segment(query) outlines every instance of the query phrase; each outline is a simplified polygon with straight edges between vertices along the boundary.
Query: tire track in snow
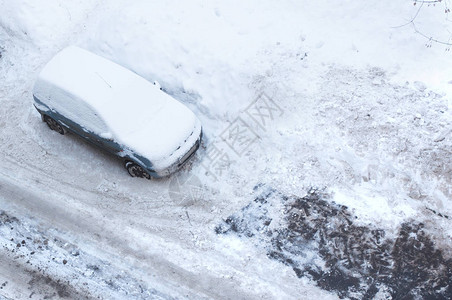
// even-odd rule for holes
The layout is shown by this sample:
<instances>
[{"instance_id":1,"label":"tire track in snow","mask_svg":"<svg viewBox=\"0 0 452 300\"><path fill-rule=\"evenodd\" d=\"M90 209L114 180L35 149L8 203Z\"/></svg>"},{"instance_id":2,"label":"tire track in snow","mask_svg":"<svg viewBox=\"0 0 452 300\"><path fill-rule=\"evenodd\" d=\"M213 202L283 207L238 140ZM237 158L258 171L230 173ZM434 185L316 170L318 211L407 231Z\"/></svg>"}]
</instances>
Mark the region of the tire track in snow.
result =
<instances>
[{"instance_id":1,"label":"tire track in snow","mask_svg":"<svg viewBox=\"0 0 452 300\"><path fill-rule=\"evenodd\" d=\"M33 216L48 226L55 227L72 235L69 240L83 248L87 245L92 249L93 247L103 249L102 253L94 250L94 254L117 265L121 269L125 269L132 273L140 272L140 277L153 284L157 280L157 286L163 285L167 291L176 291L177 295L190 295L197 298L203 295L207 297L223 297L227 294L231 297L253 297L244 290L237 289L237 284L232 281L224 281L216 272L210 273L206 270L196 273L170 261L172 254L165 259L165 248L185 252L184 257L189 258L196 253L191 253L192 244L182 248L172 243L184 244L182 240L175 235L171 238L167 233L171 233L167 228L162 232L150 233L148 226L142 232L140 224L129 224L130 219L119 221L111 215L107 217L102 210L96 210L92 207L80 206L80 202L74 198L51 192L48 186L39 185L42 187L40 195L36 193L36 187L30 187L30 183L24 183L19 186L11 179L1 175L1 191L2 197L0 201L4 209L10 210L24 216ZM231 273L231 268L227 265L220 266L225 262L223 258L215 258L218 254L212 253L210 258L204 257L203 261L209 261L208 265L216 265L219 270L224 269ZM78 191L78 198L87 195L83 192ZM198 262L200 257L193 257ZM92 196L92 192L87 194ZM179 233L183 228L179 228Z\"/></svg>"}]
</instances>

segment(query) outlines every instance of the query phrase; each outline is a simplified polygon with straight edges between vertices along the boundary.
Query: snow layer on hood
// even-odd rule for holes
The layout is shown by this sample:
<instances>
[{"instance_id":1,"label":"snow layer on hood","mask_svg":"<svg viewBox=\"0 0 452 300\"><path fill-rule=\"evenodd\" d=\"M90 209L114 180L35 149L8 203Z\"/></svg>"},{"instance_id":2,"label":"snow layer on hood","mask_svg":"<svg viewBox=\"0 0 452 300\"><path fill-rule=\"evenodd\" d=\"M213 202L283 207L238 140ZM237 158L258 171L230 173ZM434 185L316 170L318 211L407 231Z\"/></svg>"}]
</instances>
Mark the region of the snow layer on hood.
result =
<instances>
[{"instance_id":1,"label":"snow layer on hood","mask_svg":"<svg viewBox=\"0 0 452 300\"><path fill-rule=\"evenodd\" d=\"M51 106L79 122L83 125L94 124L87 129L92 129L100 134L105 134L105 131L96 119L98 114L112 131L115 138L151 160L159 160L171 154L193 131L197 118L189 109L138 75L114 63L80 48L71 46L65 49L56 55L45 67L42 71L35 87L35 93L41 100L46 102ZM94 112L91 119L84 120L91 110L85 104L93 108Z\"/></svg>"}]
</instances>

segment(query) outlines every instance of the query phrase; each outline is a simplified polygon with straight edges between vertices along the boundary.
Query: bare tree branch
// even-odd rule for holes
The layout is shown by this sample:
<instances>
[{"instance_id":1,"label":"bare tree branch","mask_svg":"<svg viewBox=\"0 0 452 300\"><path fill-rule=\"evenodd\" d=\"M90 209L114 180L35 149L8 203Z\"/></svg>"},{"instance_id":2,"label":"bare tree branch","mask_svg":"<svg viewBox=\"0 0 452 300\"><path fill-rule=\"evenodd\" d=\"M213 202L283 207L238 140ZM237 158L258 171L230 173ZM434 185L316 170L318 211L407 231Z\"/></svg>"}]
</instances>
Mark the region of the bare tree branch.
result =
<instances>
[{"instance_id":1,"label":"bare tree branch","mask_svg":"<svg viewBox=\"0 0 452 300\"><path fill-rule=\"evenodd\" d=\"M393 27L391 28L398 28L406 26L412 23L414 23L414 21L417 17L424 3L422 0L421 4L418 9L415 15L414 16L408 23L401 25ZM439 1L441 0L437 0ZM415 2L416 4L416 1Z\"/></svg>"},{"instance_id":2,"label":"bare tree branch","mask_svg":"<svg viewBox=\"0 0 452 300\"><path fill-rule=\"evenodd\" d=\"M423 3L421 4L425 3L430 4L434 3L433 4L442 2L442 0L421 0L423 1L419 0L412 0L414 1L414 5L416 5L418 3Z\"/></svg>"},{"instance_id":3,"label":"bare tree branch","mask_svg":"<svg viewBox=\"0 0 452 300\"><path fill-rule=\"evenodd\" d=\"M416 12L412 19L408 22L404 24L397 26L391 28L400 28L411 24L415 32L428 40L426 46L431 47L432 42L443 45L447 46L446 51L450 51L450 46L452 46L452 35L449 31L450 36L448 40L446 41L434 38L426 34L420 30L416 26L415 21L419 15L420 12L424 5L424 4L431 5L435 6L436 3L444 3L445 9L444 11L446 15L446 21L449 21L448 15L450 11L448 4L448 0L445 1L441 0L413 0L415 6L420 3L419 7Z\"/></svg>"},{"instance_id":4,"label":"bare tree branch","mask_svg":"<svg viewBox=\"0 0 452 300\"><path fill-rule=\"evenodd\" d=\"M416 23L412 22L412 25L416 33L420 35L429 40L429 42L433 42L444 45L448 46L452 46L451 39L452 39L452 35L449 39L449 41L445 42L434 38L430 36L430 37L425 34L417 29L415 24Z\"/></svg>"}]
</instances>

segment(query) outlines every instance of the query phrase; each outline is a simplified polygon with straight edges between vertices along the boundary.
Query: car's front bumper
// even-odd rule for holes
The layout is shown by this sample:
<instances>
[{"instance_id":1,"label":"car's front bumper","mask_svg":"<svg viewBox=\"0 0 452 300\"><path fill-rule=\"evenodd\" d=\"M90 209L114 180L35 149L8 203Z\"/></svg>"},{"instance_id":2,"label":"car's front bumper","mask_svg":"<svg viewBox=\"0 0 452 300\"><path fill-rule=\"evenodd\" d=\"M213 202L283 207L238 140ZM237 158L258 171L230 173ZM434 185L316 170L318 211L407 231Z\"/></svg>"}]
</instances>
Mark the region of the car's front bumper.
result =
<instances>
[{"instance_id":1,"label":"car's front bumper","mask_svg":"<svg viewBox=\"0 0 452 300\"><path fill-rule=\"evenodd\" d=\"M160 170L148 170L152 172L151 176L158 177L166 177L174 173L183 167L195 154L199 148L201 144L203 133L200 125L198 130L198 128L195 129L198 133L191 139L186 143L191 146L185 153L178 158L168 167L164 169Z\"/></svg>"}]
</instances>

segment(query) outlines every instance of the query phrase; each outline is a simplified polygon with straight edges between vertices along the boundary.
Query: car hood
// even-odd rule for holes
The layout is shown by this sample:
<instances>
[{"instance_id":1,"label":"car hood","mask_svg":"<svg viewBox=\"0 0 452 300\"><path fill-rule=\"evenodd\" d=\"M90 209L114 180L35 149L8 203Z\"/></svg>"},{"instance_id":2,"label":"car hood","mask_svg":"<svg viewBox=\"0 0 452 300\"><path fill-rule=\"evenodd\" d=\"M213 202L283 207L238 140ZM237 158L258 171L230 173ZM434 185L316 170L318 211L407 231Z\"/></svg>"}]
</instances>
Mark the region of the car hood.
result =
<instances>
[{"instance_id":1,"label":"car hood","mask_svg":"<svg viewBox=\"0 0 452 300\"><path fill-rule=\"evenodd\" d=\"M146 117L139 120L131 120L135 123L134 126L130 126L127 132L114 133L118 140L123 143L126 147L148 159L153 163L166 158L184 144L187 139L192 133L199 121L192 111L177 101L171 99L171 101L166 102L156 107Z\"/></svg>"}]
</instances>

